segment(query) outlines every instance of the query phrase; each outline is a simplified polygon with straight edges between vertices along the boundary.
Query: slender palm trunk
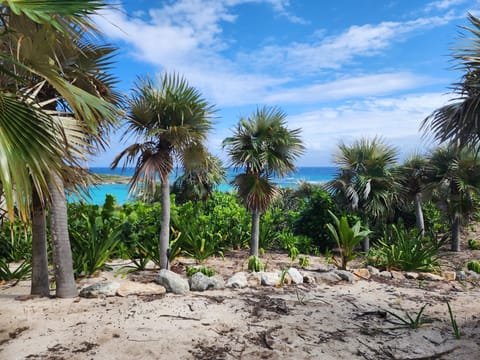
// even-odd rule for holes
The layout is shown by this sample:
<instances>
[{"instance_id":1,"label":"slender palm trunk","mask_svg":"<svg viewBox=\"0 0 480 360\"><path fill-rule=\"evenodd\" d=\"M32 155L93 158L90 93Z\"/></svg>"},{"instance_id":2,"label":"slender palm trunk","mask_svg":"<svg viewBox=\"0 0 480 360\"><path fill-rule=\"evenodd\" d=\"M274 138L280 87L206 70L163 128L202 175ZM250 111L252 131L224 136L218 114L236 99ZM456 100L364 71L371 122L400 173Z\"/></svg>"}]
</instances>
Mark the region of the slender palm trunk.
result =
<instances>
[{"instance_id":1,"label":"slender palm trunk","mask_svg":"<svg viewBox=\"0 0 480 360\"><path fill-rule=\"evenodd\" d=\"M366 236L362 241L362 248L363 252L368 252L370 248L370 240L369 236Z\"/></svg>"},{"instance_id":2,"label":"slender palm trunk","mask_svg":"<svg viewBox=\"0 0 480 360\"><path fill-rule=\"evenodd\" d=\"M424 223L423 211L422 208L421 193L416 193L415 196L414 202L415 206L416 222L417 227L419 231L419 236L424 237L425 236Z\"/></svg>"},{"instance_id":3,"label":"slender palm trunk","mask_svg":"<svg viewBox=\"0 0 480 360\"><path fill-rule=\"evenodd\" d=\"M52 181L49 182L49 190L51 195L50 216L50 228L52 240L53 260L55 272L56 288L56 296L62 298L67 298L76 297L78 294L74 278L72 256L69 238L67 218L66 196L64 190L63 182L58 174L54 174Z\"/></svg>"},{"instance_id":4,"label":"slender palm trunk","mask_svg":"<svg viewBox=\"0 0 480 360\"><path fill-rule=\"evenodd\" d=\"M253 211L252 214L252 221L251 236L250 251L250 255L258 256L259 250L259 237L260 217L261 213L258 211Z\"/></svg>"},{"instance_id":5,"label":"slender palm trunk","mask_svg":"<svg viewBox=\"0 0 480 360\"><path fill-rule=\"evenodd\" d=\"M460 250L460 244L461 224L460 218L459 216L455 216L452 223L452 243L451 250L455 252L459 252Z\"/></svg>"},{"instance_id":6,"label":"slender palm trunk","mask_svg":"<svg viewBox=\"0 0 480 360\"><path fill-rule=\"evenodd\" d=\"M160 269L168 269L168 262L167 251L169 246L170 220L170 192L169 179L168 175L163 179L161 179L161 225L159 241L160 263Z\"/></svg>"},{"instance_id":7,"label":"slender palm trunk","mask_svg":"<svg viewBox=\"0 0 480 360\"><path fill-rule=\"evenodd\" d=\"M47 241L46 232L46 213L44 205L41 201L37 192L34 187L32 202L32 270L31 295L50 296L48 272Z\"/></svg>"}]
</instances>

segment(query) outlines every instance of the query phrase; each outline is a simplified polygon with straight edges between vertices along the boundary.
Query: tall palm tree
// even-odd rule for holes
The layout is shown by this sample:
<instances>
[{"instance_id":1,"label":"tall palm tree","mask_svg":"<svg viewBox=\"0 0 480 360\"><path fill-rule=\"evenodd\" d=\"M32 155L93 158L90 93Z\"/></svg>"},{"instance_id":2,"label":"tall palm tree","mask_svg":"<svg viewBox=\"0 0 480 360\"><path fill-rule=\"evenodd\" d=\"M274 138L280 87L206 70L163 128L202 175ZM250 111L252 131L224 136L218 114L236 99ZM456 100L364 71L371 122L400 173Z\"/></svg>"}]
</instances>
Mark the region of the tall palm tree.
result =
<instances>
[{"instance_id":1,"label":"tall palm tree","mask_svg":"<svg viewBox=\"0 0 480 360\"><path fill-rule=\"evenodd\" d=\"M234 135L223 140L223 147L227 149L232 165L236 170L244 170L234 178L233 183L247 209L252 215L252 227L251 234L250 255L258 256L260 219L261 213L265 211L279 192L278 187L270 181L273 176L281 177L295 170L295 160L303 153L304 149L300 135L300 129L289 130L286 125L286 115L279 107L263 107L257 109L249 118L241 118L234 131Z\"/></svg>"},{"instance_id":2,"label":"tall palm tree","mask_svg":"<svg viewBox=\"0 0 480 360\"><path fill-rule=\"evenodd\" d=\"M480 144L480 27L480 19L469 13L468 18L472 26L463 28L471 34L463 35L463 44L454 50L452 57L459 64L454 68L465 72L460 81L453 85L453 93L455 96L450 103L436 110L423 121L421 128L426 133L431 132L436 140L443 142L452 142L457 143L460 148L467 146L478 149Z\"/></svg>"},{"instance_id":3,"label":"tall palm tree","mask_svg":"<svg viewBox=\"0 0 480 360\"><path fill-rule=\"evenodd\" d=\"M381 138L375 137L373 139L363 138L350 145L340 142L338 150L334 155L333 161L339 168L335 178L326 184L326 189L335 196L340 206L355 212L369 225L390 215L394 201L398 193L398 184L395 180L393 169L397 159L398 153L397 149L387 144ZM369 237L363 240L363 251L369 251Z\"/></svg>"},{"instance_id":4,"label":"tall palm tree","mask_svg":"<svg viewBox=\"0 0 480 360\"><path fill-rule=\"evenodd\" d=\"M198 90L188 84L186 79L176 74L165 74L156 81L149 77L141 78L135 85L132 96L128 100L128 115L127 120L128 126L124 136L133 135L136 142L124 149L112 162L112 168L116 168L123 158L125 166L135 163L135 171L130 184L130 191L135 192L141 184L144 192L154 194L157 180L161 181L161 205L162 213L159 243L160 261L161 270L168 267L167 253L169 242L170 214L170 191L169 176L173 169L175 160L183 164L188 161L188 156L193 154L187 150L204 142L211 127L214 113L214 108L203 98Z\"/></svg>"},{"instance_id":5,"label":"tall palm tree","mask_svg":"<svg viewBox=\"0 0 480 360\"><path fill-rule=\"evenodd\" d=\"M451 222L451 235L452 241L451 250L456 252L460 251L460 238L462 227L468 221L469 215L476 211L476 206L473 195L478 195L480 187L480 160L474 152L467 150L461 150L457 145L451 145L438 148L431 154L430 159L433 169L432 180L436 185L436 200L447 213Z\"/></svg>"}]
</instances>

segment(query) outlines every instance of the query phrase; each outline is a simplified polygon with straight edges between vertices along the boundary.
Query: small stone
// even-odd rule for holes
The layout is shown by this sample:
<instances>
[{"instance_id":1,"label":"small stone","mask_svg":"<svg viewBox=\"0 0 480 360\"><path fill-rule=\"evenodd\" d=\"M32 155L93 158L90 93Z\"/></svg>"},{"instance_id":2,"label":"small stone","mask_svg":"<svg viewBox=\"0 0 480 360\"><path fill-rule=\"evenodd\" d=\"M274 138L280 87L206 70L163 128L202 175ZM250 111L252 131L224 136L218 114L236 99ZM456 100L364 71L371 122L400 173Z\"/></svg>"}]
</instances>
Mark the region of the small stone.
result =
<instances>
[{"instance_id":1,"label":"small stone","mask_svg":"<svg viewBox=\"0 0 480 360\"><path fill-rule=\"evenodd\" d=\"M165 269L161 269L157 277L156 282L160 285L164 286L166 288L167 292L171 292L175 294L186 294L189 290L189 285L188 280L183 278L183 277L176 273Z\"/></svg>"},{"instance_id":2,"label":"small stone","mask_svg":"<svg viewBox=\"0 0 480 360\"><path fill-rule=\"evenodd\" d=\"M291 276L287 273L286 273L283 278L283 286L284 285L290 285L292 284L292 280ZM281 285L282 285L282 284L278 284ZM303 278L302 279L303 281Z\"/></svg>"},{"instance_id":3,"label":"small stone","mask_svg":"<svg viewBox=\"0 0 480 360\"><path fill-rule=\"evenodd\" d=\"M117 282L103 281L104 282L98 282L93 284L86 287L81 290L79 296L89 298L115 296L117 291L121 284Z\"/></svg>"},{"instance_id":4,"label":"small stone","mask_svg":"<svg viewBox=\"0 0 480 360\"><path fill-rule=\"evenodd\" d=\"M430 273L428 273L420 272L419 275L418 279L420 280L435 281L441 281L445 280L442 276Z\"/></svg>"},{"instance_id":5,"label":"small stone","mask_svg":"<svg viewBox=\"0 0 480 360\"><path fill-rule=\"evenodd\" d=\"M370 273L370 274L376 276L374 275L379 275L380 271L380 270L373 266L369 265L368 264L367 269Z\"/></svg>"},{"instance_id":6,"label":"small stone","mask_svg":"<svg viewBox=\"0 0 480 360\"><path fill-rule=\"evenodd\" d=\"M390 271L391 274L393 279L401 280L405 279L405 277L403 273L398 271L392 271L394 270Z\"/></svg>"},{"instance_id":7,"label":"small stone","mask_svg":"<svg viewBox=\"0 0 480 360\"><path fill-rule=\"evenodd\" d=\"M319 264L317 268L312 268L313 271L322 272L329 272L336 269L336 266L332 264Z\"/></svg>"},{"instance_id":8,"label":"small stone","mask_svg":"<svg viewBox=\"0 0 480 360\"><path fill-rule=\"evenodd\" d=\"M315 278L310 274L304 274L303 277L303 282L307 284L315 284Z\"/></svg>"},{"instance_id":9,"label":"small stone","mask_svg":"<svg viewBox=\"0 0 480 360\"><path fill-rule=\"evenodd\" d=\"M480 280L480 274L477 273L473 271L467 271L467 280L469 281L473 281L475 282Z\"/></svg>"},{"instance_id":10,"label":"small stone","mask_svg":"<svg viewBox=\"0 0 480 360\"><path fill-rule=\"evenodd\" d=\"M314 278L316 283L326 282L327 283L337 283L341 281L342 279L339 275L333 272L322 272L318 273L311 273Z\"/></svg>"},{"instance_id":11,"label":"small stone","mask_svg":"<svg viewBox=\"0 0 480 360\"><path fill-rule=\"evenodd\" d=\"M461 270L456 272L456 279L459 281L466 281L467 279L467 274L465 273L466 272Z\"/></svg>"},{"instance_id":12,"label":"small stone","mask_svg":"<svg viewBox=\"0 0 480 360\"><path fill-rule=\"evenodd\" d=\"M116 292L116 295L123 297L131 295L138 295L142 296L151 295L162 295L166 293L166 289L162 286L157 284L149 283L148 284L131 281L122 282Z\"/></svg>"},{"instance_id":13,"label":"small stone","mask_svg":"<svg viewBox=\"0 0 480 360\"><path fill-rule=\"evenodd\" d=\"M230 288L244 288L248 286L247 273L243 272L240 272L236 273L231 277L227 280L225 287Z\"/></svg>"},{"instance_id":14,"label":"small stone","mask_svg":"<svg viewBox=\"0 0 480 360\"><path fill-rule=\"evenodd\" d=\"M417 280L419 277L418 273L414 272L406 272L405 275L406 278L409 279Z\"/></svg>"},{"instance_id":15,"label":"small stone","mask_svg":"<svg viewBox=\"0 0 480 360\"><path fill-rule=\"evenodd\" d=\"M338 270L334 270L334 273L338 275L341 279L346 281L350 283L353 283L355 279L354 275L350 272L346 270L340 270L336 269Z\"/></svg>"},{"instance_id":16,"label":"small stone","mask_svg":"<svg viewBox=\"0 0 480 360\"><path fill-rule=\"evenodd\" d=\"M261 277L260 272L253 272L248 274L248 286L255 287L257 287L261 285Z\"/></svg>"},{"instance_id":17,"label":"small stone","mask_svg":"<svg viewBox=\"0 0 480 360\"><path fill-rule=\"evenodd\" d=\"M278 273L276 272L260 272L261 281L261 285L266 286L273 286L277 285L280 281L280 277Z\"/></svg>"},{"instance_id":18,"label":"small stone","mask_svg":"<svg viewBox=\"0 0 480 360\"><path fill-rule=\"evenodd\" d=\"M295 284L299 284L303 283L304 279L301 273L295 268L291 268L289 269L288 270L288 274L291 278L292 282Z\"/></svg>"},{"instance_id":19,"label":"small stone","mask_svg":"<svg viewBox=\"0 0 480 360\"><path fill-rule=\"evenodd\" d=\"M454 271L444 271L442 274L445 279L449 281L455 281L456 279L457 273Z\"/></svg>"},{"instance_id":20,"label":"small stone","mask_svg":"<svg viewBox=\"0 0 480 360\"><path fill-rule=\"evenodd\" d=\"M368 269L364 268L360 268L362 269L358 269L354 270L353 274L359 278L365 280L367 280L371 278L371 275Z\"/></svg>"},{"instance_id":21,"label":"small stone","mask_svg":"<svg viewBox=\"0 0 480 360\"><path fill-rule=\"evenodd\" d=\"M225 285L222 277L220 276L209 277L200 272L196 272L198 273L193 274L189 281L191 291L203 291L211 289L224 289Z\"/></svg>"},{"instance_id":22,"label":"small stone","mask_svg":"<svg viewBox=\"0 0 480 360\"><path fill-rule=\"evenodd\" d=\"M378 273L378 277L379 276L387 278L392 278L392 276L391 272L387 271L382 271Z\"/></svg>"}]
</instances>

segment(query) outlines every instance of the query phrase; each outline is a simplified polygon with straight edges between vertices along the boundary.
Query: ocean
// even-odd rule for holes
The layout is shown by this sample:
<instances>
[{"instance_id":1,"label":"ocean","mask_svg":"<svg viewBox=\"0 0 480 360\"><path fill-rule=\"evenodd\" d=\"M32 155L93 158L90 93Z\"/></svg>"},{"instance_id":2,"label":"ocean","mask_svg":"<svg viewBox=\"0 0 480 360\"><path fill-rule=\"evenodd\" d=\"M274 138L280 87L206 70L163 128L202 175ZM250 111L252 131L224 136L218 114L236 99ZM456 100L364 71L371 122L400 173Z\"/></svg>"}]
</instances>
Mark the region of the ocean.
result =
<instances>
[{"instance_id":1,"label":"ocean","mask_svg":"<svg viewBox=\"0 0 480 360\"><path fill-rule=\"evenodd\" d=\"M296 172L280 179L273 179L273 181L282 187L288 187L295 188L300 181L304 181L319 184L331 180L334 176L336 171L336 167L298 167ZM131 200L128 196L128 184L101 184L103 185L91 186L89 190L90 198L86 198L86 201L91 204L103 205L106 195L110 194L115 196L117 203L123 204ZM107 167L93 167L90 169L93 173L100 174L110 174L127 176L131 176L134 172L134 168L127 168L123 170L119 168L113 170ZM234 171L230 169L227 172L227 181L219 186L217 190L224 191L228 191L233 190L229 183L235 175ZM181 170L172 172L171 181L172 183L177 176L181 175Z\"/></svg>"}]
</instances>

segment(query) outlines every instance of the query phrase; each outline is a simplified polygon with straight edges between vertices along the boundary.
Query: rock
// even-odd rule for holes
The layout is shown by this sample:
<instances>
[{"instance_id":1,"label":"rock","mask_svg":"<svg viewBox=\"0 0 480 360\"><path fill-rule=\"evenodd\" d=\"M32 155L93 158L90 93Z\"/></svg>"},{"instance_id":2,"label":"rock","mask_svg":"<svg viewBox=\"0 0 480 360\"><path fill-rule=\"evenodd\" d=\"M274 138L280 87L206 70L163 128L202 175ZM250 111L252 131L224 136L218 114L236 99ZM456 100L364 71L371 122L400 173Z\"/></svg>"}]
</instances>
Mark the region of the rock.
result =
<instances>
[{"instance_id":1,"label":"rock","mask_svg":"<svg viewBox=\"0 0 480 360\"><path fill-rule=\"evenodd\" d=\"M291 279L294 284L300 284L304 282L304 278L302 274L295 268L290 268L287 273L291 278Z\"/></svg>"},{"instance_id":2,"label":"rock","mask_svg":"<svg viewBox=\"0 0 480 360\"><path fill-rule=\"evenodd\" d=\"M277 285L280 281L280 275L276 272L260 272L261 284L261 285L266 286L273 286Z\"/></svg>"},{"instance_id":3,"label":"rock","mask_svg":"<svg viewBox=\"0 0 480 360\"><path fill-rule=\"evenodd\" d=\"M380 272L376 267L369 265L368 264L367 269L371 275L379 275Z\"/></svg>"},{"instance_id":4,"label":"rock","mask_svg":"<svg viewBox=\"0 0 480 360\"><path fill-rule=\"evenodd\" d=\"M370 279L371 275L369 270L365 268L360 268L362 269L357 269L353 271L353 274L359 278L365 280L366 280Z\"/></svg>"},{"instance_id":5,"label":"rock","mask_svg":"<svg viewBox=\"0 0 480 360\"><path fill-rule=\"evenodd\" d=\"M477 273L473 271L468 270L470 271L467 271L467 280L469 281L473 281L475 282L480 280L480 274Z\"/></svg>"},{"instance_id":6,"label":"rock","mask_svg":"<svg viewBox=\"0 0 480 360\"><path fill-rule=\"evenodd\" d=\"M116 292L116 295L123 297L131 295L139 295L143 296L148 295L162 295L166 293L166 289L162 286L157 284L150 283L146 283L148 284L131 281L122 282Z\"/></svg>"},{"instance_id":7,"label":"rock","mask_svg":"<svg viewBox=\"0 0 480 360\"><path fill-rule=\"evenodd\" d=\"M442 274L442 275L446 280L451 281L455 281L456 279L457 273L454 271L444 271Z\"/></svg>"},{"instance_id":8,"label":"rock","mask_svg":"<svg viewBox=\"0 0 480 360\"><path fill-rule=\"evenodd\" d=\"M247 273L243 272L240 272L236 273L231 277L227 280L225 287L230 288L244 288L248 286Z\"/></svg>"},{"instance_id":9,"label":"rock","mask_svg":"<svg viewBox=\"0 0 480 360\"><path fill-rule=\"evenodd\" d=\"M291 285L292 283L292 279L291 277L287 272L284 276L283 281L283 285ZM302 279L303 281L303 276Z\"/></svg>"},{"instance_id":10,"label":"rock","mask_svg":"<svg viewBox=\"0 0 480 360\"><path fill-rule=\"evenodd\" d=\"M334 270L333 272L341 278L341 279L346 281L350 283L353 283L355 279L354 275L350 272L346 270Z\"/></svg>"},{"instance_id":11,"label":"rock","mask_svg":"<svg viewBox=\"0 0 480 360\"><path fill-rule=\"evenodd\" d=\"M261 285L261 276L259 272L253 272L249 274L247 280L248 278L248 286L255 287L257 287Z\"/></svg>"},{"instance_id":12,"label":"rock","mask_svg":"<svg viewBox=\"0 0 480 360\"><path fill-rule=\"evenodd\" d=\"M426 273L422 272L417 275L419 275L418 278L419 280L436 281L441 281L445 280L442 276L430 273Z\"/></svg>"},{"instance_id":13,"label":"rock","mask_svg":"<svg viewBox=\"0 0 480 360\"><path fill-rule=\"evenodd\" d=\"M418 273L414 272L406 272L405 275L406 278L409 279L417 280L419 277Z\"/></svg>"},{"instance_id":14,"label":"rock","mask_svg":"<svg viewBox=\"0 0 480 360\"><path fill-rule=\"evenodd\" d=\"M203 291L211 289L221 289L225 288L225 284L223 278L220 276L209 277L200 272L196 272L190 279L189 282L191 291Z\"/></svg>"},{"instance_id":15,"label":"rock","mask_svg":"<svg viewBox=\"0 0 480 360\"><path fill-rule=\"evenodd\" d=\"M456 272L456 279L459 281L466 281L467 279L467 274L463 271L461 270Z\"/></svg>"},{"instance_id":16,"label":"rock","mask_svg":"<svg viewBox=\"0 0 480 360\"><path fill-rule=\"evenodd\" d=\"M402 280L406 279L405 278L404 274L403 273L398 271L392 271L394 270L390 271L391 275L393 279Z\"/></svg>"},{"instance_id":17,"label":"rock","mask_svg":"<svg viewBox=\"0 0 480 360\"><path fill-rule=\"evenodd\" d=\"M379 276L387 278L392 278L392 274L388 271L382 271L378 273L378 277Z\"/></svg>"},{"instance_id":18,"label":"rock","mask_svg":"<svg viewBox=\"0 0 480 360\"><path fill-rule=\"evenodd\" d=\"M86 287L81 290L79 296L87 298L104 297L111 296L115 296L117 291L121 284L117 282L105 281L102 282L98 282L93 284Z\"/></svg>"},{"instance_id":19,"label":"rock","mask_svg":"<svg viewBox=\"0 0 480 360\"><path fill-rule=\"evenodd\" d=\"M189 290L189 285L188 280L185 279L178 274L174 272L165 269L161 269L157 277L156 282L161 285L165 287L167 292L171 292L175 294L186 294Z\"/></svg>"},{"instance_id":20,"label":"rock","mask_svg":"<svg viewBox=\"0 0 480 360\"><path fill-rule=\"evenodd\" d=\"M314 277L316 283L326 282L327 283L337 283L341 281L342 279L339 275L333 272L322 272L318 273L314 273L310 274Z\"/></svg>"},{"instance_id":21,"label":"rock","mask_svg":"<svg viewBox=\"0 0 480 360\"><path fill-rule=\"evenodd\" d=\"M313 276L310 274L304 273L303 278L303 282L307 284L315 284L315 280L314 276Z\"/></svg>"},{"instance_id":22,"label":"rock","mask_svg":"<svg viewBox=\"0 0 480 360\"><path fill-rule=\"evenodd\" d=\"M312 268L312 271L323 272L329 272L336 269L336 266L332 264L319 264L317 268Z\"/></svg>"}]
</instances>

